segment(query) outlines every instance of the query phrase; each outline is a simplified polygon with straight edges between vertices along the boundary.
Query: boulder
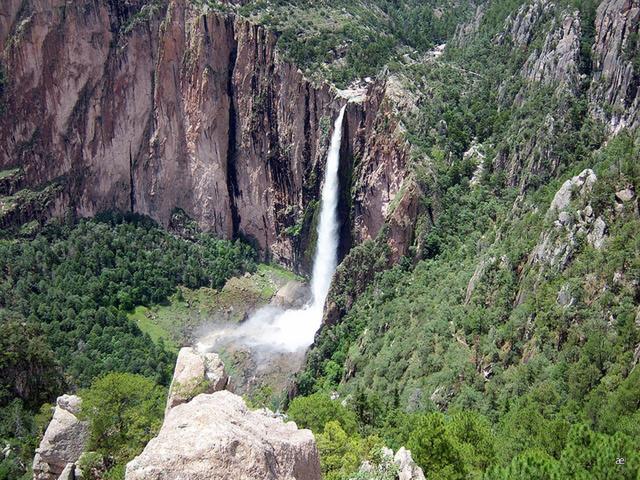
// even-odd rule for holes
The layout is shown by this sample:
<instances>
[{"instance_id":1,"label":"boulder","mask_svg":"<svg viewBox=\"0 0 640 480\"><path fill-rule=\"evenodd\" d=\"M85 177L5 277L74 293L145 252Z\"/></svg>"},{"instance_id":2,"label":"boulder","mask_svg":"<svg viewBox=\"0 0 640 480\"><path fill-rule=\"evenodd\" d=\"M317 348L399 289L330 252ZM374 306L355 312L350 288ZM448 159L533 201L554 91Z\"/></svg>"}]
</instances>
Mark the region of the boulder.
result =
<instances>
[{"instance_id":1,"label":"boulder","mask_svg":"<svg viewBox=\"0 0 640 480\"><path fill-rule=\"evenodd\" d=\"M224 364L216 353L202 353L191 347L185 347L180 350L177 360L172 381L169 392L165 414L174 407L189 401L200 393L213 393L225 389L228 383L229 378L225 371Z\"/></svg>"},{"instance_id":2,"label":"boulder","mask_svg":"<svg viewBox=\"0 0 640 480\"><path fill-rule=\"evenodd\" d=\"M627 188L616 192L615 196L617 200L621 202L626 203L632 201L635 197L635 191L631 188Z\"/></svg>"},{"instance_id":3,"label":"boulder","mask_svg":"<svg viewBox=\"0 0 640 480\"><path fill-rule=\"evenodd\" d=\"M395 475L395 480L425 480L425 476L422 470L414 461L410 451L402 447L398 451L395 455L391 449L383 446L379 460L375 465L368 461L364 461L360 467L358 479L367 479L390 478L390 475Z\"/></svg>"},{"instance_id":4,"label":"boulder","mask_svg":"<svg viewBox=\"0 0 640 480\"><path fill-rule=\"evenodd\" d=\"M599 216L594 223L593 227L591 231L587 236L588 243L592 246L598 250L602 249L605 243L606 238L607 226L604 220Z\"/></svg>"},{"instance_id":5,"label":"boulder","mask_svg":"<svg viewBox=\"0 0 640 480\"><path fill-rule=\"evenodd\" d=\"M58 480L82 480L83 476L80 469L78 465L74 463L68 463L61 474L58 478Z\"/></svg>"},{"instance_id":6,"label":"boulder","mask_svg":"<svg viewBox=\"0 0 640 480\"><path fill-rule=\"evenodd\" d=\"M319 460L314 438L310 430L299 430L293 422L285 423L280 419L249 410L242 398L227 391L220 391L212 394L200 394L190 401L169 410L158 436L150 441L142 453L126 466L125 480L208 480L247 479L274 480L321 480Z\"/></svg>"},{"instance_id":7,"label":"boulder","mask_svg":"<svg viewBox=\"0 0 640 480\"><path fill-rule=\"evenodd\" d=\"M57 399L56 405L52 419L47 428L40 444L36 451L33 464L34 480L57 480L69 464L74 464L79 458L86 447L89 436L89 431L87 422L80 421L76 416L80 409L81 398L71 395L63 395Z\"/></svg>"},{"instance_id":8,"label":"boulder","mask_svg":"<svg viewBox=\"0 0 640 480\"><path fill-rule=\"evenodd\" d=\"M426 480L422 470L415 462L412 457L411 452L403 447L401 447L396 453L394 457L394 462L398 468L398 480Z\"/></svg>"},{"instance_id":9,"label":"boulder","mask_svg":"<svg viewBox=\"0 0 640 480\"><path fill-rule=\"evenodd\" d=\"M301 308L311 300L310 291L306 285L298 281L290 281L277 291L272 300L272 304L285 308Z\"/></svg>"},{"instance_id":10,"label":"boulder","mask_svg":"<svg viewBox=\"0 0 640 480\"><path fill-rule=\"evenodd\" d=\"M597 177L592 169L586 169L578 175L564 182L564 183L555 195L550 207L549 212L562 212L568 208L573 196L577 193L578 195L583 196L591 192L593 185L597 182Z\"/></svg>"}]
</instances>

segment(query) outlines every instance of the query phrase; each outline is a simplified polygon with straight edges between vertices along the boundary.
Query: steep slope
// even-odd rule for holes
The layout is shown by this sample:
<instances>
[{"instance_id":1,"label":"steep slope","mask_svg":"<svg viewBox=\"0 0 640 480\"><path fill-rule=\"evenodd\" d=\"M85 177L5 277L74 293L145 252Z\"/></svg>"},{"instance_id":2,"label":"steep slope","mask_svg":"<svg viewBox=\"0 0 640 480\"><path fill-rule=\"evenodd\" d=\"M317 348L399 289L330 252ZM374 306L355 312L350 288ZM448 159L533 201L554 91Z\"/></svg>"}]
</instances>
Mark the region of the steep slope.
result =
<instances>
[{"instance_id":1,"label":"steep slope","mask_svg":"<svg viewBox=\"0 0 640 480\"><path fill-rule=\"evenodd\" d=\"M638 470L637 444L638 362L640 343L638 280L638 203L640 143L637 125L638 2L552 2L536 0L529 2L486 2L471 22L460 28L440 59L408 64L391 74L406 92L400 114L412 146L409 170L419 191L413 258L382 274L386 245L372 241L354 248L339 268L328 303L327 322L308 355L307 368L299 377L297 394L337 396L359 414L360 430L382 435L391 447L413 440L408 448L425 448L418 462L434 478L465 478L487 474L489 478L576 478L605 478L617 451L625 453L627 466L616 471L620 478L634 478ZM464 424L467 434L456 433L458 420Z\"/></svg>"},{"instance_id":2,"label":"steep slope","mask_svg":"<svg viewBox=\"0 0 640 480\"><path fill-rule=\"evenodd\" d=\"M36 1L2 3L1 63L4 77L0 169L20 168L22 189L40 190L55 187L30 216L62 215L68 208L80 216L90 216L109 208L147 214L167 226L176 207L182 209L205 229L227 238L240 235L255 242L265 256L295 268L308 268L314 211L328 140L328 128L343 102L327 84L312 85L292 64L282 61L275 48L276 37L262 28L232 14L210 11L184 0L164 2L76 2ZM363 193L351 205L344 202L344 253L353 241L377 235L384 220L387 205L399 190L404 171L402 142L389 128L380 126L385 83L369 87L382 93L368 96L365 104L350 103L345 129L344 192L352 187ZM6 227L28 216L15 194L2 201L23 214L1 220ZM361 174L351 185L351 163L358 157ZM358 229L351 235L348 209L353 208Z\"/></svg>"}]
</instances>

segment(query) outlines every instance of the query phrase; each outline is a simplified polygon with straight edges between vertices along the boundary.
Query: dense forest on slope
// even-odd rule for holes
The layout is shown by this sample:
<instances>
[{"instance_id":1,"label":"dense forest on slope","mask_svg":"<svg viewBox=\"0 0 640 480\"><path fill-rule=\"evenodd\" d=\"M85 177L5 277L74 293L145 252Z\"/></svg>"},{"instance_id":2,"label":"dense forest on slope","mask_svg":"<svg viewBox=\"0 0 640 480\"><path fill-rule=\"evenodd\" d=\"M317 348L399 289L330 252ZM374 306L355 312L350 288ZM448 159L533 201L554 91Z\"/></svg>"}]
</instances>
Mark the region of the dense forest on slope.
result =
<instances>
[{"instance_id":1,"label":"dense forest on slope","mask_svg":"<svg viewBox=\"0 0 640 480\"><path fill-rule=\"evenodd\" d=\"M318 80L329 80L342 88L354 80L376 75L384 65L400 64L404 55L415 58L422 56L426 51L443 42L453 34L458 23L469 16L475 9L475 2L455 0L443 1L422 1L416 0L402 1L378 0L338 1L280 0L273 2L258 0L246 2L238 9L239 13L279 33L278 45L285 56Z\"/></svg>"},{"instance_id":2,"label":"dense forest on slope","mask_svg":"<svg viewBox=\"0 0 640 480\"><path fill-rule=\"evenodd\" d=\"M388 271L372 274L384 265L385 236L355 248L339 268L331 301L344 313L340 322L322 329L298 383L300 396L291 405L292 416L321 435L332 435L345 451L341 461L323 465L328 478L349 478L373 438L395 448L406 444L429 478L635 478L638 473L640 385L638 374L640 246L640 222L636 193L640 187L640 139L634 130L620 131L611 139L605 120L611 111L598 117L592 77L597 2L541 2L487 1L476 20L454 34L441 60L390 65L389 78L404 90L403 107L398 109L413 149L412 181L423 193L424 210L410 258ZM554 29L576 24L576 53L569 68L559 63L547 72ZM299 404L321 405L332 392L337 392L355 419L326 407L312 422ZM638 46L631 41L625 48L627 61L637 66ZM372 283L361 282L366 264ZM624 457L627 463L616 466L616 459Z\"/></svg>"},{"instance_id":3,"label":"dense forest on slope","mask_svg":"<svg viewBox=\"0 0 640 480\"><path fill-rule=\"evenodd\" d=\"M0 478L15 479L20 471L30 464L48 407L44 406L40 417L33 415L42 405L55 399L57 395L91 385L93 381L111 372L132 373L133 392L147 382L166 386L171 378L176 356L161 343L156 344L128 318L127 314L135 305L151 305L162 302L180 285L196 288L203 286L220 288L231 275L255 269L254 251L243 243L219 240L207 234L197 234L192 241L169 234L148 218L134 215L105 214L94 220L83 220L78 223L52 222L31 238L6 238L0 241L0 351L0 438L18 454L8 456L0 465ZM156 422L163 416L162 405L150 419ZM145 443L137 440L140 449Z\"/></svg>"},{"instance_id":4,"label":"dense forest on slope","mask_svg":"<svg viewBox=\"0 0 640 480\"><path fill-rule=\"evenodd\" d=\"M337 326L323 330L310 357L309 366L300 381L301 390L316 399L337 390L357 414L359 429L345 431L355 436L376 435L395 448L407 444L425 470L437 478L462 478L487 472L488 478L527 478L533 468L542 479L552 470L560 478L574 478L573 473L592 478L635 478L638 469L640 380L636 347L640 342L637 324L637 280L640 274L640 220L631 205L616 214L615 192L621 185L638 184L637 148L631 137L620 136L598 156L595 167L601 183L592 202L608 223L608 247L601 250L592 247L585 235L576 239L568 266L543 264L554 258L528 260L529 253L544 236L550 222L549 203L559 185L558 181L522 200L518 217L512 210L512 197L497 198L482 187L470 188L467 179L447 190L447 207L428 240L440 252L413 267L399 266L380 274ZM456 432L456 423L478 425L482 451L475 451L475 439ZM304 412L299 420L322 433L335 419L331 413L315 424L308 424ZM610 463L627 455L626 469L611 469ZM442 443L451 451L448 460L435 445ZM577 200L572 215L584 206ZM558 244L562 245L565 233L560 230ZM580 465L575 456L583 455Z\"/></svg>"}]
</instances>

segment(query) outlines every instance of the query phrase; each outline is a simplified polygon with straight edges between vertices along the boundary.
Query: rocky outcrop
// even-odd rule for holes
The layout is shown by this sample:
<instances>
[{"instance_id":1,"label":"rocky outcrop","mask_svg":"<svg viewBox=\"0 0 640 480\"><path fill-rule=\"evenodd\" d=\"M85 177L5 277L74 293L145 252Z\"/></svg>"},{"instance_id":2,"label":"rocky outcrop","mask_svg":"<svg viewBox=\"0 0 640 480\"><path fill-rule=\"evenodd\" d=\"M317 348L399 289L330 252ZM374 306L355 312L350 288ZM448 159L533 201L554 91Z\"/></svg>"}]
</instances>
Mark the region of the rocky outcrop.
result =
<instances>
[{"instance_id":1,"label":"rocky outcrop","mask_svg":"<svg viewBox=\"0 0 640 480\"><path fill-rule=\"evenodd\" d=\"M223 480L234 478L277 480L321 480L318 455L313 434L308 430L299 430L293 421L286 423L268 410L250 411L241 397L225 390L229 380L224 370L224 365L215 353L201 353L192 348L182 348L179 353L169 394L164 422L158 435L148 443L143 452L126 466L126 480Z\"/></svg>"},{"instance_id":2,"label":"rocky outcrop","mask_svg":"<svg viewBox=\"0 0 640 480\"><path fill-rule=\"evenodd\" d=\"M507 42L512 42L516 47L523 48L529 46L533 39L537 30L538 25L552 12L555 6L550 0L536 0L536 1L522 5L518 11L507 18L504 31L497 35L493 42L499 44L503 44Z\"/></svg>"},{"instance_id":3,"label":"rocky outcrop","mask_svg":"<svg viewBox=\"0 0 640 480\"><path fill-rule=\"evenodd\" d=\"M462 47L473 39L479 30L484 16L485 5L480 4L476 8L475 13L471 19L468 22L459 24L456 29L451 45L458 48Z\"/></svg>"},{"instance_id":4,"label":"rocky outcrop","mask_svg":"<svg viewBox=\"0 0 640 480\"><path fill-rule=\"evenodd\" d=\"M605 0L598 6L596 18L596 35L592 51L594 76L589 96L593 115L606 123L611 133L616 133L626 127L640 127L640 60L640 40L638 39L640 23L640 3L636 0Z\"/></svg>"},{"instance_id":5,"label":"rocky outcrop","mask_svg":"<svg viewBox=\"0 0 640 480\"><path fill-rule=\"evenodd\" d=\"M422 470L415 462L412 457L411 452L403 447L401 447L394 456L394 462L398 467L398 480L426 480Z\"/></svg>"},{"instance_id":6,"label":"rocky outcrop","mask_svg":"<svg viewBox=\"0 0 640 480\"><path fill-rule=\"evenodd\" d=\"M553 228L544 232L533 251L531 258L532 263L544 263L560 269L564 268L571 258L580 236L586 236L589 243L596 248L602 248L606 226L601 217L595 218L592 208L589 204L589 196L597 180L595 173L590 169L586 169L578 175L564 182L560 189L555 194L547 214L548 218L553 221ZM575 208L570 208L573 201Z\"/></svg>"},{"instance_id":7,"label":"rocky outcrop","mask_svg":"<svg viewBox=\"0 0 640 480\"><path fill-rule=\"evenodd\" d=\"M248 410L243 399L227 391L222 391L212 394L202 394L185 404L177 406L170 410L157 437L151 440L142 453L127 465L125 479L130 480L224 480L238 478L269 480L320 480L321 476L318 455L313 436L309 430L299 430L293 422L286 423L267 414Z\"/></svg>"},{"instance_id":8,"label":"rocky outcrop","mask_svg":"<svg viewBox=\"0 0 640 480\"><path fill-rule=\"evenodd\" d=\"M361 159L353 170L351 191L352 199L352 225L356 243L375 238L385 224L394 216L388 237L393 259L396 260L407 253L413 239L414 227L413 221L416 217L417 206L416 189L411 187L412 179L407 174L408 168L407 164L410 148L402 138L402 128L399 118L393 113L393 105L387 97L387 79L372 86L363 105L365 115L356 138L359 140L355 147L354 156ZM401 209L393 208L402 203ZM405 224L408 219L412 225Z\"/></svg>"},{"instance_id":9,"label":"rocky outcrop","mask_svg":"<svg viewBox=\"0 0 640 480\"><path fill-rule=\"evenodd\" d=\"M80 468L77 464L73 463L68 463L61 474L58 478L58 480L81 480L83 477L83 475Z\"/></svg>"},{"instance_id":10,"label":"rocky outcrop","mask_svg":"<svg viewBox=\"0 0 640 480\"><path fill-rule=\"evenodd\" d=\"M522 76L530 81L546 84L553 83L564 89L576 93L579 83L579 72L581 25L580 17L577 11L564 16L558 25L554 26L546 37L541 50L532 52L522 69Z\"/></svg>"},{"instance_id":11,"label":"rocky outcrop","mask_svg":"<svg viewBox=\"0 0 640 480\"><path fill-rule=\"evenodd\" d=\"M292 280L288 282L276 292L271 302L271 304L284 308L301 308L311 300L311 293L309 287L305 284L299 281Z\"/></svg>"},{"instance_id":12,"label":"rocky outcrop","mask_svg":"<svg viewBox=\"0 0 640 480\"><path fill-rule=\"evenodd\" d=\"M147 4L143 1L109 2L50 0L7 1L0 4L0 62L7 73L5 112L0 117L0 169L21 166L27 188L61 182L57 215L69 208L81 216L90 216L102 210L115 208L149 215L167 226L175 208L181 208L203 228L224 237L242 236L253 241L267 258L304 270L310 266L308 247L313 248L313 211L319 190L332 121L345 99L337 99L330 86L311 84L296 67L282 60L276 49L276 36L236 15L202 10L193 2L178 0ZM350 103L345 120L341 177L344 191L357 190L357 199L340 204L344 214L342 254L356 241L375 236L384 222L385 213L404 176L404 145L385 128L384 84L372 85L364 103ZM352 176L352 157L359 154L359 171Z\"/></svg>"},{"instance_id":13,"label":"rocky outcrop","mask_svg":"<svg viewBox=\"0 0 640 480\"><path fill-rule=\"evenodd\" d=\"M179 352L173 377L168 396L165 414L176 406L187 402L199 394L204 393L213 393L225 389L229 382L229 378L225 371L224 365L216 353L202 353L191 347L184 347Z\"/></svg>"},{"instance_id":14,"label":"rocky outcrop","mask_svg":"<svg viewBox=\"0 0 640 480\"><path fill-rule=\"evenodd\" d=\"M402 447L397 451L395 455L391 449L383 447L380 453L380 460L378 464L374 465L368 461L363 462L359 470L359 474L358 479L365 479L392 478L391 475L394 475L395 480L425 480L424 474L421 468L417 465L413 459L410 451Z\"/></svg>"},{"instance_id":15,"label":"rocky outcrop","mask_svg":"<svg viewBox=\"0 0 640 480\"><path fill-rule=\"evenodd\" d=\"M530 254L527 263L527 270L534 267L538 269L534 281L536 285L541 281L545 270L549 268L559 271L564 270L572 259L581 239L594 248L600 250L606 245L608 226L602 217L595 214L590 202L590 195L598 179L592 169L586 169L578 175L564 182L554 196L546 215L547 220L551 223L551 227L544 230L540 235L538 242ZM524 282L516 297L516 305L521 304L531 290L531 286ZM558 303L572 303L563 299L567 295L558 296Z\"/></svg>"},{"instance_id":16,"label":"rocky outcrop","mask_svg":"<svg viewBox=\"0 0 640 480\"><path fill-rule=\"evenodd\" d=\"M33 464L34 480L57 480L65 471L67 476L72 475L75 479L75 462L79 459L87 444L89 432L87 423L79 420L76 415L80 412L81 399L73 395L63 395L57 399L53 417L46 430L44 436L37 449Z\"/></svg>"}]
</instances>

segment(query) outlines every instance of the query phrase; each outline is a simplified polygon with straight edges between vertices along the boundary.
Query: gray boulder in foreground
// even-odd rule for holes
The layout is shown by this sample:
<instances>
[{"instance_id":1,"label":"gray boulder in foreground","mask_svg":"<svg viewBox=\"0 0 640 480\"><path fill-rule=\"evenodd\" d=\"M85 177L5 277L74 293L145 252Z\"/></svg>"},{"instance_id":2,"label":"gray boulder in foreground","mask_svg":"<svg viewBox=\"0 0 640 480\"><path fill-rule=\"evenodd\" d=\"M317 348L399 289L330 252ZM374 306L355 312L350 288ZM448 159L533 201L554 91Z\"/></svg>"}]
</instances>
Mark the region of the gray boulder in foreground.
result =
<instances>
[{"instance_id":1,"label":"gray boulder in foreground","mask_svg":"<svg viewBox=\"0 0 640 480\"><path fill-rule=\"evenodd\" d=\"M36 451L33 464L34 480L57 480L68 465L76 462L82 454L86 446L89 436L88 424L79 420L76 416L80 409L81 399L74 395L63 395L57 399L53 417L46 430L42 440Z\"/></svg>"},{"instance_id":2,"label":"gray boulder in foreground","mask_svg":"<svg viewBox=\"0 0 640 480\"><path fill-rule=\"evenodd\" d=\"M142 453L127 465L125 480L236 480L321 480L319 457L314 438L310 430L301 430L292 422L285 423L280 419L258 412L249 410L242 398L227 391L221 391L211 394L200 394L187 403L175 406L169 410L158 436L149 442Z\"/></svg>"}]
</instances>

